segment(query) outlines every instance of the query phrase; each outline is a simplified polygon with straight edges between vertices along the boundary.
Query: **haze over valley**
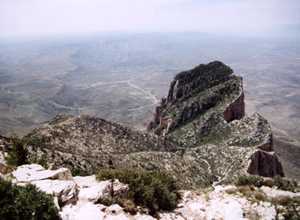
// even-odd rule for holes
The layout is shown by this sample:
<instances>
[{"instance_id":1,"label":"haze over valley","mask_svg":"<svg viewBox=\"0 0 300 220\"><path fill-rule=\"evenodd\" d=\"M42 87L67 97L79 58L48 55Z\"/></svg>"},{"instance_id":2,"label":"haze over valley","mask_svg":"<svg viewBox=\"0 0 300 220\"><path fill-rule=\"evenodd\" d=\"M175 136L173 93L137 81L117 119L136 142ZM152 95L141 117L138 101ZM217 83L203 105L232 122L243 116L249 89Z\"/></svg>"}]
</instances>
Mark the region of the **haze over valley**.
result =
<instances>
[{"instance_id":1,"label":"haze over valley","mask_svg":"<svg viewBox=\"0 0 300 220\"><path fill-rule=\"evenodd\" d=\"M300 117L300 47L297 39L291 40L233 37L201 33L151 33L143 34L111 33L73 38L50 39L39 41L13 42L0 44L0 134L5 135L24 135L33 128L61 113L75 115L84 114L95 116L122 123L143 130L153 114L155 106L159 103L161 98L167 95L169 83L175 74L202 63L206 63L212 60L220 60L232 67L237 75L243 76L246 102L246 111L249 115L255 111L260 113L270 121L275 135L275 143L278 138L280 146L288 143L286 148L277 148L283 155L290 146L299 153ZM293 163L298 163L296 159Z\"/></svg>"}]
</instances>

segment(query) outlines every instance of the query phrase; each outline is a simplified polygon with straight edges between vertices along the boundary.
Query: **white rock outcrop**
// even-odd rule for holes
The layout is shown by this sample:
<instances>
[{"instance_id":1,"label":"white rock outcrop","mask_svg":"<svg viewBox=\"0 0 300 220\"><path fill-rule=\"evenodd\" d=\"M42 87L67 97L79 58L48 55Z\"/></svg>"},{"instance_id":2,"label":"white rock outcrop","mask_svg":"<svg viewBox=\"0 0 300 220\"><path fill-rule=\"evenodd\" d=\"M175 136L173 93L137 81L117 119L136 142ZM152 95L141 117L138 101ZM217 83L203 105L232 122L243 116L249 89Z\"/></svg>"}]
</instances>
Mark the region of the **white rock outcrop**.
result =
<instances>
[{"instance_id":1,"label":"white rock outcrop","mask_svg":"<svg viewBox=\"0 0 300 220\"><path fill-rule=\"evenodd\" d=\"M74 181L70 180L52 180L46 179L48 180L44 180L34 181L30 183L34 185L39 189L58 198L58 200L60 204L64 204L74 202L76 202L78 199L77 195L79 190L78 187Z\"/></svg>"},{"instance_id":2,"label":"white rock outcrop","mask_svg":"<svg viewBox=\"0 0 300 220\"><path fill-rule=\"evenodd\" d=\"M65 168L54 170L45 170L42 166L35 164L21 166L12 172L13 182L20 185L33 184L42 191L54 196L54 200L60 210L60 215L63 220L153 220L157 219L147 214L139 213L132 215L125 212L123 208L116 204L110 206L106 206L102 204L97 204L100 198L109 197L113 189L114 195L121 195L128 192L128 186L116 180L112 182L111 180L103 181L97 181L95 175L82 177L78 176L72 177L70 171ZM277 214L276 210L271 201L282 197L295 198L300 198L300 194L276 189L264 186L256 190L263 195L266 199L254 202L243 194L239 193L238 187L232 185L222 186L219 185L210 190L205 192L189 191L182 191L182 199L175 210L170 212L159 213L159 220L213 220L234 220L254 219L274 220Z\"/></svg>"},{"instance_id":3,"label":"white rock outcrop","mask_svg":"<svg viewBox=\"0 0 300 220\"><path fill-rule=\"evenodd\" d=\"M284 198L282 197L289 198L296 198L300 199L300 192L296 193L288 191L281 190L264 186L263 185L260 189L270 198L274 199L279 198Z\"/></svg>"},{"instance_id":4,"label":"white rock outcrop","mask_svg":"<svg viewBox=\"0 0 300 220\"><path fill-rule=\"evenodd\" d=\"M68 180L72 180L72 175L69 169L65 168L61 168L56 170L47 170L40 165L38 164L27 164L29 165L24 165L20 166L14 171L12 173L13 176L18 183L22 182L27 183L34 181L48 179Z\"/></svg>"},{"instance_id":5,"label":"white rock outcrop","mask_svg":"<svg viewBox=\"0 0 300 220\"><path fill-rule=\"evenodd\" d=\"M113 184L110 180L104 181L97 181L95 175L90 176L82 177L78 176L73 178L76 183L80 188L79 192L78 197L81 202L96 202L99 198L104 197L109 197L112 190L113 190L115 196L116 195L120 195L126 193L128 190L128 186L119 182L118 180L113 181Z\"/></svg>"},{"instance_id":6,"label":"white rock outcrop","mask_svg":"<svg viewBox=\"0 0 300 220\"><path fill-rule=\"evenodd\" d=\"M101 211L105 206L97 204L97 205L90 202L86 202L88 203L84 203L77 205L68 205L63 207L61 212L60 213L61 218L64 220L99 220L104 219L104 213Z\"/></svg>"}]
</instances>

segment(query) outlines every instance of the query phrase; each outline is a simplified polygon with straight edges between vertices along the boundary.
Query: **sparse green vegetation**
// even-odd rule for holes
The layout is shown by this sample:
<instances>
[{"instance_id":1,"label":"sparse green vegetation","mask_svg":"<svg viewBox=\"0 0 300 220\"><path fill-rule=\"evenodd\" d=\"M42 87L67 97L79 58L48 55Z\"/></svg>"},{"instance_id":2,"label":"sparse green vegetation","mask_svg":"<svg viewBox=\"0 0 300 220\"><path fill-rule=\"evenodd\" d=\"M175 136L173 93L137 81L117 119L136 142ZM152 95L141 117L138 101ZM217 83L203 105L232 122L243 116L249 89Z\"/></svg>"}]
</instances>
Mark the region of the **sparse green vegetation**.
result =
<instances>
[{"instance_id":1,"label":"sparse green vegetation","mask_svg":"<svg viewBox=\"0 0 300 220\"><path fill-rule=\"evenodd\" d=\"M281 214L284 218L284 219L293 220L299 220L300 218L300 199L296 197L295 198L285 197L287 196L283 196L281 197L277 197L277 198L272 200L271 202L275 207L277 214Z\"/></svg>"},{"instance_id":2,"label":"sparse green vegetation","mask_svg":"<svg viewBox=\"0 0 300 220\"><path fill-rule=\"evenodd\" d=\"M236 181L236 185L241 186L250 185L254 186L259 187L263 185L263 177L258 176L254 175L242 175L238 177Z\"/></svg>"},{"instance_id":3,"label":"sparse green vegetation","mask_svg":"<svg viewBox=\"0 0 300 220\"><path fill-rule=\"evenodd\" d=\"M91 175L91 173L89 173L86 169L78 167L75 167L74 165L70 167L70 169L73 177L74 176L84 176Z\"/></svg>"},{"instance_id":4,"label":"sparse green vegetation","mask_svg":"<svg viewBox=\"0 0 300 220\"><path fill-rule=\"evenodd\" d=\"M24 143L26 143L26 145L34 147L34 148L39 147L44 145L46 141L44 138L45 137L29 136L25 136L23 139Z\"/></svg>"},{"instance_id":5,"label":"sparse green vegetation","mask_svg":"<svg viewBox=\"0 0 300 220\"><path fill-rule=\"evenodd\" d=\"M133 201L136 205L140 205L149 209L151 214L155 214L158 210L165 210L169 211L175 209L178 201L180 197L177 186L173 178L167 174L158 172L153 172L137 170L119 169L104 169L99 171L97 178L98 180L117 179L120 181L129 185L129 192L127 196L129 200ZM133 210L131 204L129 209Z\"/></svg>"},{"instance_id":6,"label":"sparse green vegetation","mask_svg":"<svg viewBox=\"0 0 300 220\"><path fill-rule=\"evenodd\" d=\"M24 187L14 185L7 181L0 179L0 219L19 220L23 219L30 220L55 220L59 219L58 211L55 205L51 196L44 193L36 189L36 187L32 185L28 185Z\"/></svg>"},{"instance_id":7,"label":"sparse green vegetation","mask_svg":"<svg viewBox=\"0 0 300 220\"><path fill-rule=\"evenodd\" d=\"M47 159L46 157L46 153L42 153L41 155L37 154L31 155L29 157L28 150L28 146L30 146L34 148L42 146L45 142L45 140L41 138L35 137L30 137L26 136L23 138L19 138L15 136L11 138L12 142L12 146L10 150L8 151L8 155L6 159L9 165L14 166L18 166L29 163L36 163L41 165L46 168L48 167Z\"/></svg>"},{"instance_id":8,"label":"sparse green vegetation","mask_svg":"<svg viewBox=\"0 0 300 220\"><path fill-rule=\"evenodd\" d=\"M237 191L247 198L247 200L248 200L252 202L258 203L262 201L267 201L268 198L267 197L263 192L258 189L257 189L252 185L241 185L243 186L238 186Z\"/></svg>"},{"instance_id":9,"label":"sparse green vegetation","mask_svg":"<svg viewBox=\"0 0 300 220\"><path fill-rule=\"evenodd\" d=\"M48 165L46 153L42 153L40 156L37 154L31 155L31 158L28 158L28 160L30 163L34 163L39 164L42 166L47 169L49 167Z\"/></svg>"}]
</instances>

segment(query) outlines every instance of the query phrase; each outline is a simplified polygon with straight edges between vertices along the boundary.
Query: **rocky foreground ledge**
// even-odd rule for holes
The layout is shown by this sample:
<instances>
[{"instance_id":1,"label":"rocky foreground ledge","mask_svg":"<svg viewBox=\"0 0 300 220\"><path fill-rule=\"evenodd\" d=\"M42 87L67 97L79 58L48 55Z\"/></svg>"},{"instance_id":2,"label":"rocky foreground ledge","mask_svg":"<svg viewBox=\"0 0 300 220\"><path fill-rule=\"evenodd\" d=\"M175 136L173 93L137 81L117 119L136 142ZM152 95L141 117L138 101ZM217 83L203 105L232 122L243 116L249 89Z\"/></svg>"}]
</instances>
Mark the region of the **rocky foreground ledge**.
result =
<instances>
[{"instance_id":1,"label":"rocky foreground ledge","mask_svg":"<svg viewBox=\"0 0 300 220\"><path fill-rule=\"evenodd\" d=\"M29 184L33 184L40 190L53 196L56 205L60 211L60 217L64 220L80 220L84 219L93 220L107 219L138 220L152 220L156 219L167 220L183 220L226 219L230 220L247 219L284 219L283 216L290 212L290 201L300 201L300 193L280 190L272 185L272 179L265 179L266 186L257 187L251 186L220 185L198 191L181 191L182 198L176 209L171 212L159 213L157 219L147 213L147 210L141 208L135 215L128 213L122 207L117 204L107 206L99 202L111 195L111 190L114 189L114 195L122 194L127 192L128 186L118 181L97 181L95 175L87 176L72 176L70 170L66 168L62 168L55 170L48 170L37 164L31 164L18 167L13 171L0 178L10 179L15 184L23 186ZM299 205L295 211L300 212Z\"/></svg>"}]
</instances>

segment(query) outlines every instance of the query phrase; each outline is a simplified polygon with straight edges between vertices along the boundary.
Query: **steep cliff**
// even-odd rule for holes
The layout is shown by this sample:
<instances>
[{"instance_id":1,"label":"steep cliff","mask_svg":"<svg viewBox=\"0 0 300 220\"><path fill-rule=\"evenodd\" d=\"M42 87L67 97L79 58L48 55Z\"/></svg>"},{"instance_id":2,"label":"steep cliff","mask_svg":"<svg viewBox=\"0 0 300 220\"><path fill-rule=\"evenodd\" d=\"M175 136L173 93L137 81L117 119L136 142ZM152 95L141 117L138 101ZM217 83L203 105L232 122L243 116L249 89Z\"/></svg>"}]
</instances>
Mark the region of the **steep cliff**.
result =
<instances>
[{"instance_id":1,"label":"steep cliff","mask_svg":"<svg viewBox=\"0 0 300 220\"><path fill-rule=\"evenodd\" d=\"M205 114L212 109L216 112L223 112L225 121L229 122L236 119L241 119L245 113L243 88L242 83L242 79L232 74L233 72L231 68L218 61L214 61L206 65L202 64L189 71L183 72L178 74L171 83L167 98L162 100L161 105L156 108L154 119L149 123L148 130L152 130L159 135L165 135L189 122L193 121L200 116Z\"/></svg>"}]
</instances>

